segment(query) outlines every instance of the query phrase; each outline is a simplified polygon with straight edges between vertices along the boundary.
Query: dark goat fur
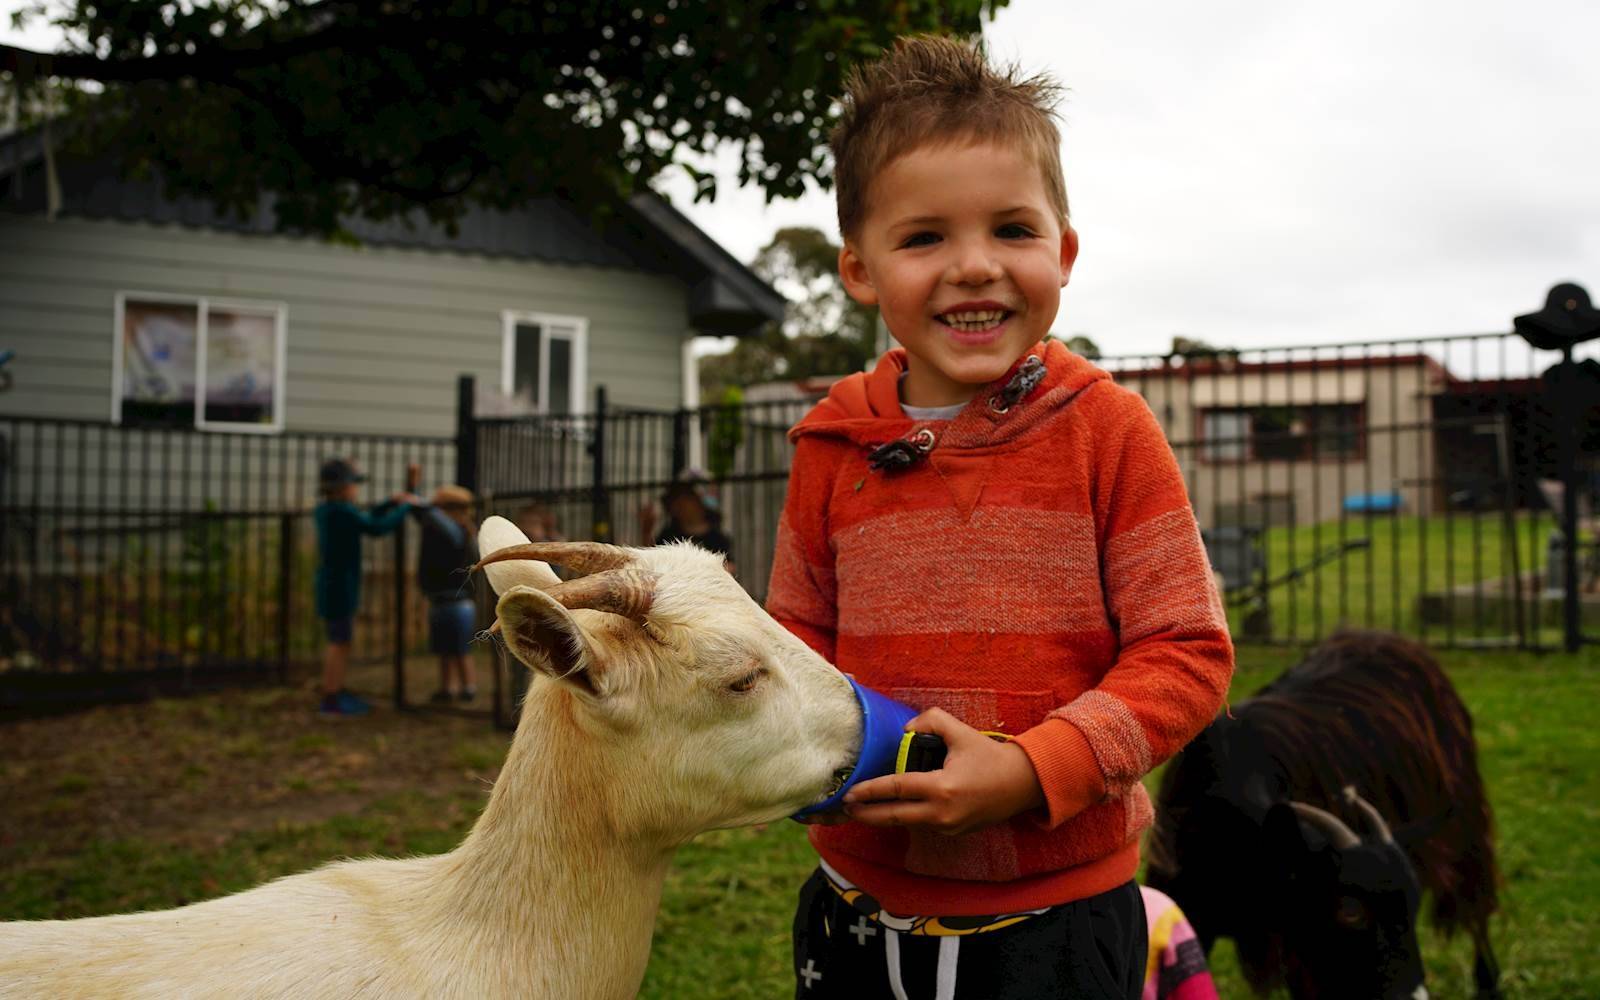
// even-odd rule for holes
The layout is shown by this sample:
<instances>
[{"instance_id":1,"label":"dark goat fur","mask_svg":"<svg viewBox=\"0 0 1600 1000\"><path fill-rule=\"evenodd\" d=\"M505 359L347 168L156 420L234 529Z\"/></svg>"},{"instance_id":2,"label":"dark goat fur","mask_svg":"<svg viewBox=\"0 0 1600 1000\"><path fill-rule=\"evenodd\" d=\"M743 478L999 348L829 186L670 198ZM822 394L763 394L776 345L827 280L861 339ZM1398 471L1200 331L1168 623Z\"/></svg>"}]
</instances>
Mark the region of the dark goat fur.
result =
<instances>
[{"instance_id":1,"label":"dark goat fur","mask_svg":"<svg viewBox=\"0 0 1600 1000\"><path fill-rule=\"evenodd\" d=\"M1488 943L1488 918L1496 909L1499 877L1494 859L1491 810L1480 775L1470 715L1437 662L1423 645L1386 633L1346 631L1335 635L1295 666L1210 725L1167 769L1158 796L1156 822L1148 846L1151 885L1182 884L1184 868L1223 865L1239 889L1253 867L1245 846L1272 801L1291 799L1319 806L1355 825L1359 821L1339 793L1351 785L1387 819L1432 901L1432 922L1447 935L1465 927L1471 934L1480 954L1479 978L1498 977ZM1235 936L1246 976L1259 991L1277 984L1283 974L1281 943L1268 929L1269 915L1255 915L1263 938L1247 942L1232 928L1205 927L1209 899L1187 900L1173 891L1209 947L1215 936ZM1214 829L1216 819L1232 815L1238 825L1231 831ZM1201 878L1207 896L1221 886L1214 875ZM1230 814L1212 809L1219 797L1237 810Z\"/></svg>"}]
</instances>

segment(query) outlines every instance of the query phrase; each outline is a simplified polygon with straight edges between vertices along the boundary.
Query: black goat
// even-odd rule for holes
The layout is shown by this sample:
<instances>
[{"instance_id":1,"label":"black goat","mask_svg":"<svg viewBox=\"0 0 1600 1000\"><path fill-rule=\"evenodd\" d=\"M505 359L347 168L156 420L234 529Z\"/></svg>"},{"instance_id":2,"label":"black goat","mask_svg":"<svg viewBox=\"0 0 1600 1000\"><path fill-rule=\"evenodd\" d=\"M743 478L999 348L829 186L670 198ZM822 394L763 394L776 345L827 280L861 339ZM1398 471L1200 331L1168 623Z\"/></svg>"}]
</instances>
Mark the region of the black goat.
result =
<instances>
[{"instance_id":1,"label":"black goat","mask_svg":"<svg viewBox=\"0 0 1600 1000\"><path fill-rule=\"evenodd\" d=\"M1284 983L1294 997L1426 997L1414 928L1421 890L1431 894L1433 923L1448 934L1465 927L1476 945L1475 978L1478 998L1499 998L1499 971L1489 942L1488 919L1498 906L1491 812L1479 771L1470 715L1434 657L1419 643L1382 632L1340 632L1267 686L1214 721L1173 761L1162 780L1149 847L1148 884L1167 892L1187 914L1207 952L1218 936L1234 938L1246 977L1259 993ZM1368 833L1358 837L1340 814Z\"/></svg>"}]
</instances>

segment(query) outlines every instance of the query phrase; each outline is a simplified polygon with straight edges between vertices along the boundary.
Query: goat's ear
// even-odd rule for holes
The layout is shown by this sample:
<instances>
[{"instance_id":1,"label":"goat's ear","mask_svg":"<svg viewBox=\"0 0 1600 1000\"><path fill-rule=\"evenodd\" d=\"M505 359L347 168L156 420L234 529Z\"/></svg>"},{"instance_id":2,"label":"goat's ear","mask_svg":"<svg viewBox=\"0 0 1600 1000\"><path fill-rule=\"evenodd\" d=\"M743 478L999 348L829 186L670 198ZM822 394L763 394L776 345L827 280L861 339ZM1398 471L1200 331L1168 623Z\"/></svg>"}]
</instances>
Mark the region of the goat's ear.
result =
<instances>
[{"instance_id":1,"label":"goat's ear","mask_svg":"<svg viewBox=\"0 0 1600 1000\"><path fill-rule=\"evenodd\" d=\"M603 694L603 671L583 631L566 608L542 591L528 586L518 585L511 588L499 599L496 609L503 639L514 656L529 667L571 685L587 695L597 697Z\"/></svg>"}]
</instances>

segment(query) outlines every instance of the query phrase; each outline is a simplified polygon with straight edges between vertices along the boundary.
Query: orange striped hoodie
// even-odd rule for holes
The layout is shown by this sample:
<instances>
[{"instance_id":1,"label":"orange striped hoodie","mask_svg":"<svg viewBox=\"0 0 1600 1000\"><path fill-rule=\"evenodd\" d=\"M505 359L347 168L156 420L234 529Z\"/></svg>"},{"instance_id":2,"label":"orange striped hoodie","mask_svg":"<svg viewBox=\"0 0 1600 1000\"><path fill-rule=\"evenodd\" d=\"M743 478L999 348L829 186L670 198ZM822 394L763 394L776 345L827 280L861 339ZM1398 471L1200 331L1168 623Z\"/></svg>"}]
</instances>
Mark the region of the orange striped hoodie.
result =
<instances>
[{"instance_id":1,"label":"orange striped hoodie","mask_svg":"<svg viewBox=\"0 0 1600 1000\"><path fill-rule=\"evenodd\" d=\"M826 861L893 913L946 916L997 914L1054 905L1103 892L1135 876L1139 835L1151 822L1153 808L1139 780L1202 729L1222 703L1233 669L1232 646L1179 468L1145 401L1052 339L1033 347L1006 376L981 392L952 420L915 423L905 416L897 394L906 354L893 350L869 373L846 377L789 434L796 447L768 596L772 615L846 673L919 709L941 707L974 728L1012 733L1035 766L1048 806L961 837L856 824L811 828L811 841ZM873 470L868 455L897 439L905 467Z\"/></svg>"}]
</instances>

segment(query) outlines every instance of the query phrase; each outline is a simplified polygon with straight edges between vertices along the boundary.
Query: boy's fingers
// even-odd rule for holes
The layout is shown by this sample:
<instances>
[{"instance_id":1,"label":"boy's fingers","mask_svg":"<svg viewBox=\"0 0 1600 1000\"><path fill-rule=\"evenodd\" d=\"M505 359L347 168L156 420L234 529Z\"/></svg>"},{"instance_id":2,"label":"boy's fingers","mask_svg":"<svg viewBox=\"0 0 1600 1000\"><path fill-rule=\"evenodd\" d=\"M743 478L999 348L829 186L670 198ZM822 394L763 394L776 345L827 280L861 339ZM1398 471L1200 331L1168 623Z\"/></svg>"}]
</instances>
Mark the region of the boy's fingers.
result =
<instances>
[{"instance_id":1,"label":"boy's fingers","mask_svg":"<svg viewBox=\"0 0 1600 1000\"><path fill-rule=\"evenodd\" d=\"M846 804L878 801L923 799L929 797L937 785L937 780L928 772L910 772L903 774L891 774L861 782L853 787L846 795L844 800Z\"/></svg>"},{"instance_id":2,"label":"boy's fingers","mask_svg":"<svg viewBox=\"0 0 1600 1000\"><path fill-rule=\"evenodd\" d=\"M948 748L953 749L964 743L977 739L987 739L982 733L962 722L942 709L934 708L923 712L907 723L907 729L914 732L935 734L941 737Z\"/></svg>"}]
</instances>

